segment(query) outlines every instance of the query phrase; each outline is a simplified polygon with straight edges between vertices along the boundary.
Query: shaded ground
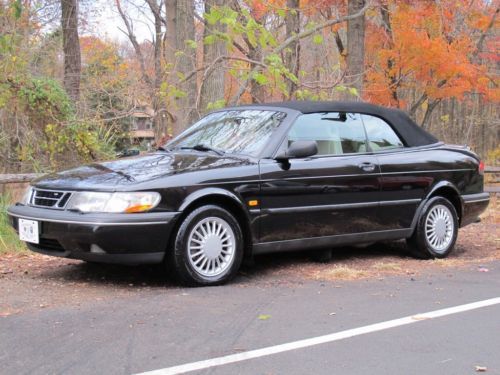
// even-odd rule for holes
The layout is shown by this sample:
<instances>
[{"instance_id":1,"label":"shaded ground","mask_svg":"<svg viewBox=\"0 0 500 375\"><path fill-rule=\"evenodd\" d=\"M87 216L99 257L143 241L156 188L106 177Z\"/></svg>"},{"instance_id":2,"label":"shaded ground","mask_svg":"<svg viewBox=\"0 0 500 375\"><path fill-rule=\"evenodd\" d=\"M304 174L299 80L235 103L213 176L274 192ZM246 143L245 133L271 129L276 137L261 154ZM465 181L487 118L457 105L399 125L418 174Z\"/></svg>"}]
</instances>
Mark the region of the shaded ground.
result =
<instances>
[{"instance_id":1,"label":"shaded ground","mask_svg":"<svg viewBox=\"0 0 500 375\"><path fill-rule=\"evenodd\" d=\"M471 225L460 230L455 250L446 260L417 260L405 255L405 241L377 244L363 249L348 247L335 249L333 259L327 263L320 263L313 261L308 253L274 254L257 257L255 265L243 268L233 283L240 288L257 283L263 287L278 284L298 284L310 279L330 281L365 278L382 278L386 276L399 274L416 275L423 273L444 272L448 269L460 267L476 268L487 273L489 262L500 259L500 222L498 202L494 201L480 223ZM131 267L88 263L39 255L29 252L6 254L0 255L0 317L60 305L78 306L87 301L97 301L127 297L134 294L165 287L182 289L173 281L167 278L162 266L145 266Z\"/></svg>"}]
</instances>

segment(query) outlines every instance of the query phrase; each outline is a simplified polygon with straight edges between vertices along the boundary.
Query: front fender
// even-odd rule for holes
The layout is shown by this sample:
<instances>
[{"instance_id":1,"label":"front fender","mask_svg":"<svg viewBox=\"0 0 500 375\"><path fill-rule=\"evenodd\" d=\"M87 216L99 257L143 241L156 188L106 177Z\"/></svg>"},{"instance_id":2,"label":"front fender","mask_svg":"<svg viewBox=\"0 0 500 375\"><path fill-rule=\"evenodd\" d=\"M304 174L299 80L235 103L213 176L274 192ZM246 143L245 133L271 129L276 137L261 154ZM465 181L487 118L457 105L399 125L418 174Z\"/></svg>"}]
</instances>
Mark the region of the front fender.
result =
<instances>
[{"instance_id":1,"label":"front fender","mask_svg":"<svg viewBox=\"0 0 500 375\"><path fill-rule=\"evenodd\" d=\"M254 220L257 214L251 214L249 210L246 206L242 198L230 191L224 189L211 187L196 191L185 198L178 211L185 212L192 204L197 205L198 202L205 204L209 203L222 204L226 209L230 209L236 216L242 226L242 229L248 241L245 254L251 254L251 243L256 243L258 240L258 223Z\"/></svg>"}]
</instances>

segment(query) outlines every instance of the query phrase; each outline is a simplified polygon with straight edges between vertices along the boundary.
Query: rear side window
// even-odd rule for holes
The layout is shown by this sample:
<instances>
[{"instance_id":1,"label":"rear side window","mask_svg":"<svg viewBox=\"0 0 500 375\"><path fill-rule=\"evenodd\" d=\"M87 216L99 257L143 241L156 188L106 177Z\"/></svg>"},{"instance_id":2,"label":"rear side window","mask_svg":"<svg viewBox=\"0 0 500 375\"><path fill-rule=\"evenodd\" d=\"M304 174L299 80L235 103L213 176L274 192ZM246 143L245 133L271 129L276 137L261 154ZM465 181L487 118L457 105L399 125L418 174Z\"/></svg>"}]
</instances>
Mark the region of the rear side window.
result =
<instances>
[{"instance_id":1,"label":"rear side window","mask_svg":"<svg viewBox=\"0 0 500 375\"><path fill-rule=\"evenodd\" d=\"M318 155L351 154L353 153L366 152L366 137L360 114L350 113L328 112L326 113L319 113L305 114L298 117L290 130L288 138L288 145L295 141L305 140L316 141L318 145Z\"/></svg>"},{"instance_id":2,"label":"rear side window","mask_svg":"<svg viewBox=\"0 0 500 375\"><path fill-rule=\"evenodd\" d=\"M390 125L380 118L374 116L368 115L361 115L366 129L369 145L371 150L374 151L391 149L402 148L405 146L398 136L391 127Z\"/></svg>"}]
</instances>

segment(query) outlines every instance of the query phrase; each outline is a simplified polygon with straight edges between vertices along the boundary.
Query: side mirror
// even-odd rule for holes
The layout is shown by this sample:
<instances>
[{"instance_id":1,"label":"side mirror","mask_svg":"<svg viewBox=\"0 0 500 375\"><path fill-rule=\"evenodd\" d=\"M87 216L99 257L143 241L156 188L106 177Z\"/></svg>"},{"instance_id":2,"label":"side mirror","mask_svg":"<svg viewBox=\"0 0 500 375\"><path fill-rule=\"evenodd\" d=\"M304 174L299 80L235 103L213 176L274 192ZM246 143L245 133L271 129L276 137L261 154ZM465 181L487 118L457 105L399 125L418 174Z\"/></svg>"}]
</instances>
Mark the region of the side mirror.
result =
<instances>
[{"instance_id":1,"label":"side mirror","mask_svg":"<svg viewBox=\"0 0 500 375\"><path fill-rule=\"evenodd\" d=\"M304 158L318 154L318 147L316 141L294 141L284 153L279 154L274 158L277 160L287 160L293 158Z\"/></svg>"}]
</instances>

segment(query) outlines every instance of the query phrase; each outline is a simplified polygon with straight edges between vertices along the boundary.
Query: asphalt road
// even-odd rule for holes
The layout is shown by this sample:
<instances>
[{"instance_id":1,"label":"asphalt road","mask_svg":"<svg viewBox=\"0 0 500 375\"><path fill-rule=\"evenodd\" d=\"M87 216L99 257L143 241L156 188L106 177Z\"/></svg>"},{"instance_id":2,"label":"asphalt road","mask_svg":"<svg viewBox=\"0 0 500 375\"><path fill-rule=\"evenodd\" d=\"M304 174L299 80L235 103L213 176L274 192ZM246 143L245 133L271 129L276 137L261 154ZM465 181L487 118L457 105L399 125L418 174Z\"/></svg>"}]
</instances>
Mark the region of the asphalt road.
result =
<instances>
[{"instance_id":1,"label":"asphalt road","mask_svg":"<svg viewBox=\"0 0 500 375\"><path fill-rule=\"evenodd\" d=\"M490 272L479 272L477 268L450 269L424 274L354 281L334 282L306 281L298 279L277 282L235 283L220 287L190 289L171 287L157 288L138 294L99 301L90 300L78 307L63 305L0 318L0 374L134 374L209 359L319 336L444 308L500 297L500 261L486 264ZM500 374L500 304L431 319L423 319L410 324L339 340L192 372L196 374L475 374L477 365L487 367L487 374Z\"/></svg>"}]
</instances>

